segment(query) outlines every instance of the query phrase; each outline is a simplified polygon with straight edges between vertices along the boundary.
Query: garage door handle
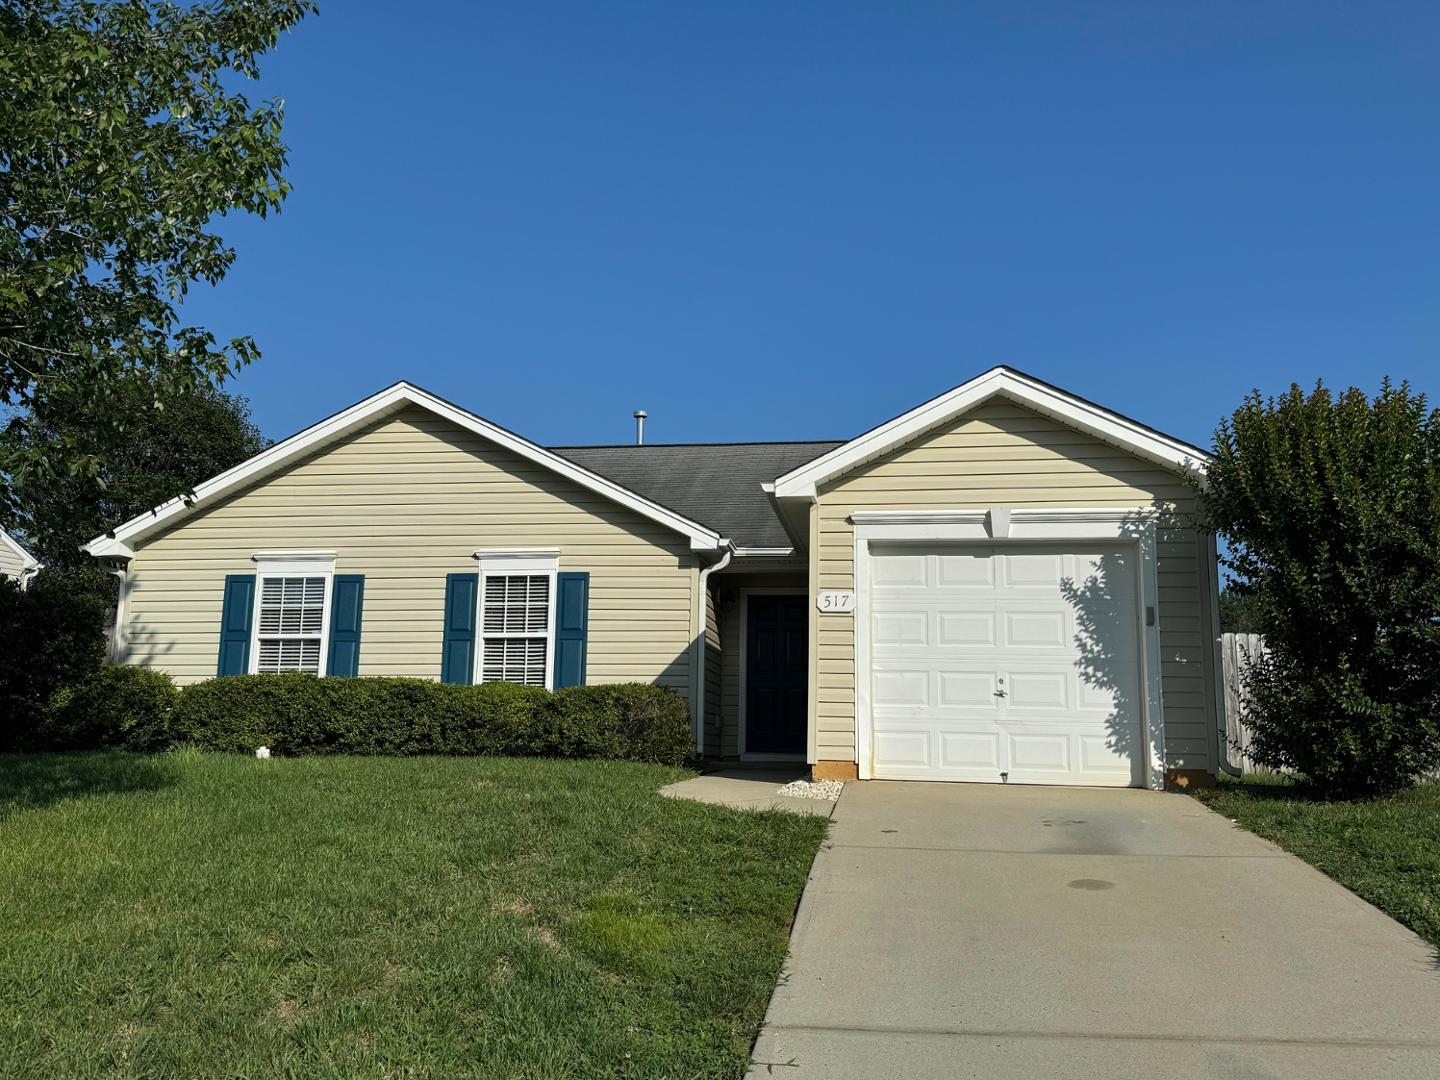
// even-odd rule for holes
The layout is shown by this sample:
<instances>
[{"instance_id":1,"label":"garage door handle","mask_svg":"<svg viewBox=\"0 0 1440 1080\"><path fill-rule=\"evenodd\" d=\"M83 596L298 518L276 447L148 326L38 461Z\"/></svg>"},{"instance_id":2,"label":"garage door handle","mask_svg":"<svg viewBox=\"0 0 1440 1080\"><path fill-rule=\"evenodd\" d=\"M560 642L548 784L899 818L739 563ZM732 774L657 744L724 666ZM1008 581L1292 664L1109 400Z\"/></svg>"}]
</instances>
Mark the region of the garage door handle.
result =
<instances>
[{"instance_id":1,"label":"garage door handle","mask_svg":"<svg viewBox=\"0 0 1440 1080\"><path fill-rule=\"evenodd\" d=\"M994 692L993 696L999 698L1003 698L1007 696L1007 691L1001 689Z\"/></svg>"}]
</instances>

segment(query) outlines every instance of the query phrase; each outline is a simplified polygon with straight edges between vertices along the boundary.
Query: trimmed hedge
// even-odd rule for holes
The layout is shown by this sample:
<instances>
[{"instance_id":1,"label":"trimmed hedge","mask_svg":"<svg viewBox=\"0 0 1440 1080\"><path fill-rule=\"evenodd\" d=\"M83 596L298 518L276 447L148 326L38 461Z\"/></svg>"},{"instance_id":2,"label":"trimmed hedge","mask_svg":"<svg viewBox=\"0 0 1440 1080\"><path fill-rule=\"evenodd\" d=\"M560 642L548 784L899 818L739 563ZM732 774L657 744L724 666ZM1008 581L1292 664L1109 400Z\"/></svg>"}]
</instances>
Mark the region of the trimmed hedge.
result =
<instances>
[{"instance_id":1,"label":"trimmed hedge","mask_svg":"<svg viewBox=\"0 0 1440 1080\"><path fill-rule=\"evenodd\" d=\"M187 687L179 695L169 723L169 739L216 751L249 752L264 744L277 754L438 755L495 755L605 758L679 765L692 751L693 741L686 702L672 691L642 683L569 688L553 693L538 688L504 684L460 686L406 678L322 678L290 673L222 677Z\"/></svg>"},{"instance_id":2,"label":"trimmed hedge","mask_svg":"<svg viewBox=\"0 0 1440 1080\"><path fill-rule=\"evenodd\" d=\"M107 748L158 751L171 743L170 720L179 692L169 674L142 668L106 664L85 680L61 689L53 696L34 736L39 748L47 750L73 750Z\"/></svg>"}]
</instances>

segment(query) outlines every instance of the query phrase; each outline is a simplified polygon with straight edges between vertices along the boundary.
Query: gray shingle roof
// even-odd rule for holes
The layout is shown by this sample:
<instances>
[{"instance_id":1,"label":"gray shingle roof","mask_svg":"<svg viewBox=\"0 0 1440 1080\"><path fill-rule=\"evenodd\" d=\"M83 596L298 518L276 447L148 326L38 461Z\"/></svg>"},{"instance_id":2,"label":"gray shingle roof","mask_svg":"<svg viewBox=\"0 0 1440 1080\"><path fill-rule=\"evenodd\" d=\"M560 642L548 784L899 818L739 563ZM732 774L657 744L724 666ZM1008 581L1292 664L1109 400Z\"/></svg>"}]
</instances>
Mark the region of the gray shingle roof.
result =
<instances>
[{"instance_id":1,"label":"gray shingle roof","mask_svg":"<svg viewBox=\"0 0 1440 1080\"><path fill-rule=\"evenodd\" d=\"M792 545L761 486L843 444L839 441L712 444L675 444L548 447L554 452L637 493L714 530L741 547L788 547Z\"/></svg>"}]
</instances>

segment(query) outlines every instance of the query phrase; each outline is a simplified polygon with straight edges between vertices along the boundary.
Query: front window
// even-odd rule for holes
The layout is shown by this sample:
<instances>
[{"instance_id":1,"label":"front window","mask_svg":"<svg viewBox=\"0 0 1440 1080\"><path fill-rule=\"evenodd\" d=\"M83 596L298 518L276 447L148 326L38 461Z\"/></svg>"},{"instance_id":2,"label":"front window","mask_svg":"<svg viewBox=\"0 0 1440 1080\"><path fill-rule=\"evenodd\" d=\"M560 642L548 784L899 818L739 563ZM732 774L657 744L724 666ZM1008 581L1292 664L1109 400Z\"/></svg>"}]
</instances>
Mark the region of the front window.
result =
<instances>
[{"instance_id":1,"label":"front window","mask_svg":"<svg viewBox=\"0 0 1440 1080\"><path fill-rule=\"evenodd\" d=\"M484 647L482 681L522 683L526 685L545 686L547 673L549 610L549 577L545 575L486 576L484 604Z\"/></svg>"},{"instance_id":2,"label":"front window","mask_svg":"<svg viewBox=\"0 0 1440 1080\"><path fill-rule=\"evenodd\" d=\"M260 600L257 671L263 673L302 671L319 675L326 594L326 577L263 577L260 581Z\"/></svg>"},{"instance_id":3,"label":"front window","mask_svg":"<svg viewBox=\"0 0 1440 1080\"><path fill-rule=\"evenodd\" d=\"M318 675L325 674L325 636L327 632L334 558L320 555L276 556L256 555L257 578L254 645L252 667L253 673L275 673L297 671Z\"/></svg>"},{"instance_id":4,"label":"front window","mask_svg":"<svg viewBox=\"0 0 1440 1080\"><path fill-rule=\"evenodd\" d=\"M554 584L558 556L545 553L477 553L481 569L479 670L481 682L506 682L549 688L551 682Z\"/></svg>"}]
</instances>

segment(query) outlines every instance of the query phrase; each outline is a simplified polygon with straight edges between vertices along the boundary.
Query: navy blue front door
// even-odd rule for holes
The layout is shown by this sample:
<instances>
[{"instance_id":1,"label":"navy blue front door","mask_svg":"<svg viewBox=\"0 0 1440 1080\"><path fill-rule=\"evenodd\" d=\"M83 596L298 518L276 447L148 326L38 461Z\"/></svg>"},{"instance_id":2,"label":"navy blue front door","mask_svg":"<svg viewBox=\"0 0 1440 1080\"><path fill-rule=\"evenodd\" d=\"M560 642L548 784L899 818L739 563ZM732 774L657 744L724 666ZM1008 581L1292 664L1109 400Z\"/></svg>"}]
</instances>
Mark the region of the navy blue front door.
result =
<instances>
[{"instance_id":1,"label":"navy blue front door","mask_svg":"<svg viewBox=\"0 0 1440 1080\"><path fill-rule=\"evenodd\" d=\"M754 594L747 599L745 752L753 754L804 754L806 747L807 690L807 601L803 595L774 595Z\"/></svg>"}]
</instances>

